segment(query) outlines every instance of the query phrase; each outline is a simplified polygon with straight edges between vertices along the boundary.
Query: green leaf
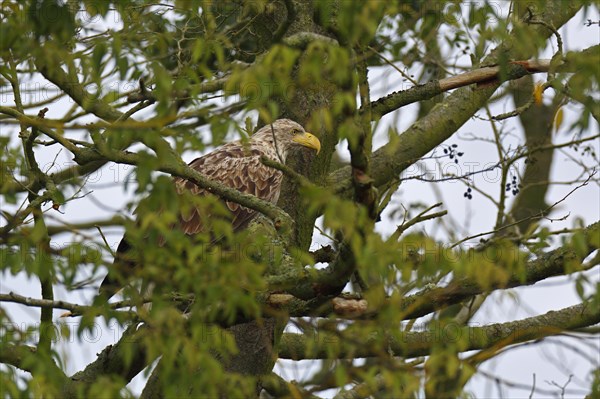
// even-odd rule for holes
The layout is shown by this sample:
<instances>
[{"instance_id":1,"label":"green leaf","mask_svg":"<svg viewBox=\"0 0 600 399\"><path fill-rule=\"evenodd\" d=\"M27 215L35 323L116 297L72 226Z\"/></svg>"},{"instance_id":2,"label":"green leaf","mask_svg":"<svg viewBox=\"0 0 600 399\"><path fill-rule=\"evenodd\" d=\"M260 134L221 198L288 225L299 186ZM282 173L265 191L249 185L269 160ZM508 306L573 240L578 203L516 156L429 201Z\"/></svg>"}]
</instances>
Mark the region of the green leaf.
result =
<instances>
[{"instance_id":1,"label":"green leaf","mask_svg":"<svg viewBox=\"0 0 600 399\"><path fill-rule=\"evenodd\" d=\"M56 0L33 0L29 7L28 14L35 32L38 37L42 37L49 38L53 36L59 40L64 42L72 38L75 33L75 20L68 3Z\"/></svg>"}]
</instances>

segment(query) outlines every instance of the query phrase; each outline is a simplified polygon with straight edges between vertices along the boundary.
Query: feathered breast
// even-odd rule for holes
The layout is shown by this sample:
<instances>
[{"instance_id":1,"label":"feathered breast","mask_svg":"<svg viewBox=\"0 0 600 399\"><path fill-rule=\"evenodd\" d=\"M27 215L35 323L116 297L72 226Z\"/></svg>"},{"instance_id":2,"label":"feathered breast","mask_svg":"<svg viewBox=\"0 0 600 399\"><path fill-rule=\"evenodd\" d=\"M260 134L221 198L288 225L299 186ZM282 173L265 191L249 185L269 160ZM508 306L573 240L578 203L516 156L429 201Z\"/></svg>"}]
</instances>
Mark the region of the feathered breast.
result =
<instances>
[{"instance_id":1,"label":"feathered breast","mask_svg":"<svg viewBox=\"0 0 600 399\"><path fill-rule=\"evenodd\" d=\"M277 155L272 147L261 143L255 143L245 146L238 142L234 142L223 146L213 152L192 161L189 166L208 178L244 193L253 195L264 200L274 203L278 200L283 176L281 172L264 165L261 161L262 156L277 160ZM232 212L232 226L234 231L238 231L246 226L257 212L233 202L226 201L227 208ZM187 234L191 235L199 233L204 229L199 210L193 210L186 215L181 215L178 227ZM194 195L206 195L207 191L186 179L174 178L177 190L181 194L187 190Z\"/></svg>"}]
</instances>

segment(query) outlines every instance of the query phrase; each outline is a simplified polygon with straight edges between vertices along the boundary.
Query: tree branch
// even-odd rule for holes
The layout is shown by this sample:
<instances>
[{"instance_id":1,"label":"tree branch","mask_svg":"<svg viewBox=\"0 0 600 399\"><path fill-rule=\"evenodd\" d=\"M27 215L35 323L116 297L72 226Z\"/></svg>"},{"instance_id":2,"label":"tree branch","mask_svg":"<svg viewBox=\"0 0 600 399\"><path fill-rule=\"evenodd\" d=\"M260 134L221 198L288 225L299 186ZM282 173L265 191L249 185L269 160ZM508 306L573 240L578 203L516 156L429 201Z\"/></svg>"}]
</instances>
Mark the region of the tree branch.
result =
<instances>
[{"instance_id":1,"label":"tree branch","mask_svg":"<svg viewBox=\"0 0 600 399\"><path fill-rule=\"evenodd\" d=\"M545 201L546 193L549 187L548 183L554 154L554 149L540 150L527 162L521 183L524 186L513 203L510 213L514 221L521 221L518 226L521 233L525 233L534 220L530 216L547 214L549 206ZM532 151L539 147L552 146L552 129L554 117L559 106L556 102L549 106L542 103L536 104L520 114L519 118L524 129L527 149ZM514 104L518 107L524 104L527 98L533 94L533 82L531 78L525 78L515 82L513 89Z\"/></svg>"},{"instance_id":2,"label":"tree branch","mask_svg":"<svg viewBox=\"0 0 600 399\"><path fill-rule=\"evenodd\" d=\"M287 232L292 231L293 221L284 211L270 202L263 200L252 195L243 193L233 188L228 187L218 182L209 179L183 162L179 156L175 154L169 146L168 152L173 156L167 161L162 159L157 159L157 170L179 177L186 179L214 194L228 201L234 202L263 214L268 217L273 221L276 228L283 232ZM107 152L103 151L102 156L104 159L123 164L136 165L140 164L142 160L138 154L119 151L113 151Z\"/></svg>"},{"instance_id":3,"label":"tree branch","mask_svg":"<svg viewBox=\"0 0 600 399\"><path fill-rule=\"evenodd\" d=\"M580 259L574 250L559 248L542 255L526 264L524 272L512 274L505 284L494 283L486 290L471 279L456 280L444 287L438 287L424 290L416 294L403 298L400 307L404 313L404 319L412 319L426 315L436 310L462 301L466 299L485 292L490 292L497 289L503 289L534 284L544 279L560 275L564 275L580 271L575 268L567 269L568 263ZM597 249L592 243L600 233L600 221L586 228L586 233L588 237L589 253Z\"/></svg>"},{"instance_id":4,"label":"tree branch","mask_svg":"<svg viewBox=\"0 0 600 399\"><path fill-rule=\"evenodd\" d=\"M6 344L0 346L0 363L6 364L31 373L33 369L31 366L31 358L28 363L25 359L28 357L34 356L38 353L36 347L27 345L20 345Z\"/></svg>"},{"instance_id":5,"label":"tree branch","mask_svg":"<svg viewBox=\"0 0 600 399\"><path fill-rule=\"evenodd\" d=\"M269 202L248 194L243 193L206 178L201 174L184 163L179 156L175 153L167 142L163 138L161 142L164 146L171 159L167 161L160 161L157 170L190 180L199 186L229 201L235 202L248 208L255 210L264 214L274 221L276 226L285 231L290 231L293 223L290 217L281 209ZM74 154L75 161L83 166L92 164L92 170L110 161L123 164L138 165L141 161L140 156L135 153L114 150L108 147L92 149L77 147L60 135L48 129L39 129L44 133L58 141ZM39 122L7 107L1 107L0 112L6 111L28 124L37 126ZM105 142L99 135L96 143L98 147L102 147ZM0 232L0 236L6 230L10 230L9 226L4 226Z\"/></svg>"},{"instance_id":6,"label":"tree branch","mask_svg":"<svg viewBox=\"0 0 600 399\"><path fill-rule=\"evenodd\" d=\"M412 103L427 100L451 90L475 84L491 83L497 81L515 80L524 76L537 73L545 73L550 71L552 59L540 59L538 60L514 61L509 62L509 65L517 65L523 67L523 69L514 69L511 74L505 76L506 68L501 66L491 66L479 68L465 73L415 86L403 91L395 92L371 102L373 120L379 119L380 117ZM576 72L575 68L566 62L561 62L558 66L558 70L562 72ZM364 112L362 107L360 112ZM580 53L584 54L586 50Z\"/></svg>"},{"instance_id":7,"label":"tree branch","mask_svg":"<svg viewBox=\"0 0 600 399\"><path fill-rule=\"evenodd\" d=\"M274 397L279 398L287 397L296 398L319 399L318 397L303 389L295 383L287 381L275 373L274 372L269 375L261 378L261 385L268 393Z\"/></svg>"},{"instance_id":8,"label":"tree branch","mask_svg":"<svg viewBox=\"0 0 600 399\"><path fill-rule=\"evenodd\" d=\"M123 114L102 100L98 95L94 95L86 90L84 86L76 80L74 80L74 75L69 75L62 70L60 66L63 62L59 57L59 54L54 51L49 51L44 47L42 47L42 54L34 58L34 62L40 73L68 95L84 110L97 116L100 118L110 122L115 121L121 118Z\"/></svg>"},{"instance_id":9,"label":"tree branch","mask_svg":"<svg viewBox=\"0 0 600 399\"><path fill-rule=\"evenodd\" d=\"M80 315L92 313L96 315L100 311L99 306L81 305L60 300L46 299L40 299L22 296L13 292L6 294L0 294L0 302L8 302L15 303L31 307L37 307L43 309L62 309L70 311L74 315ZM135 305L129 301L125 302L122 301L109 304L109 309L116 310L123 307ZM130 313L133 317L136 314L132 312ZM120 314L124 314L124 311L120 311Z\"/></svg>"},{"instance_id":10,"label":"tree branch","mask_svg":"<svg viewBox=\"0 0 600 399\"><path fill-rule=\"evenodd\" d=\"M442 205L442 203L440 202L429 207L421 212L416 216L410 220L406 221L399 225L394 233L388 238L387 242L393 242L399 239L403 233L411 227L424 221L436 218L445 216L447 214L447 210L437 212L430 214L426 214L431 210Z\"/></svg>"},{"instance_id":11,"label":"tree branch","mask_svg":"<svg viewBox=\"0 0 600 399\"><path fill-rule=\"evenodd\" d=\"M12 366L30 373L34 376L38 374L42 375L47 378L52 378L67 381L68 377L64 373L55 363L53 359L49 356L41 354L36 347L26 345L4 344L0 346L0 363Z\"/></svg>"},{"instance_id":12,"label":"tree branch","mask_svg":"<svg viewBox=\"0 0 600 399\"><path fill-rule=\"evenodd\" d=\"M510 322L493 324L481 327L465 327L461 325L451 325L435 322L429 323L429 331L419 332L406 331L393 334L397 338L384 338L382 331L374 331L366 341L361 341L361 345L351 345L352 339L345 340L343 330L337 334L320 332L315 336L293 333L285 333L282 338L279 358L299 360L304 359L357 358L380 356L384 353L407 358L429 355L433 345L454 344L460 341L462 351L479 350L498 345L506 346L559 334L563 331L590 326L600 322L600 310L589 301L580 304L537 316ZM333 346L338 348L337 353L332 353ZM385 334L390 337L392 334Z\"/></svg>"},{"instance_id":13,"label":"tree branch","mask_svg":"<svg viewBox=\"0 0 600 399\"><path fill-rule=\"evenodd\" d=\"M449 138L487 102L501 82L496 79L476 87L464 87L454 92L443 101L434 107L430 113L416 122L400 136L399 144L395 141L384 146L373 153L371 165L371 175L377 188L396 178L403 171L434 148ZM520 53L522 47L512 45L526 33L520 31L519 36L513 35L497 48L483 61L483 65L496 65L503 59L525 58L532 55ZM345 166L331 173L328 179L339 194L350 199L353 193L352 187L351 166ZM547 7L546 22L558 28L571 19L580 8L571 4L566 5L562 4ZM504 79L516 79L530 73L522 64L506 64L502 75ZM547 38L553 33L543 26L529 26L530 34L540 38ZM439 94L436 81L424 85L427 87L419 90L431 90L431 96ZM373 104L372 109L373 115L382 114L382 109L390 113L392 106L377 110L378 104ZM411 102L425 99L411 92L410 96L416 96Z\"/></svg>"},{"instance_id":14,"label":"tree branch","mask_svg":"<svg viewBox=\"0 0 600 399\"><path fill-rule=\"evenodd\" d=\"M49 236L55 235L63 233L69 233L78 232L82 230L93 229L100 227L117 226L121 226L125 223L127 219L121 216L116 215L108 219L85 222L75 223L70 223L64 222L59 225L48 225L47 227Z\"/></svg>"},{"instance_id":15,"label":"tree branch","mask_svg":"<svg viewBox=\"0 0 600 399\"><path fill-rule=\"evenodd\" d=\"M503 289L534 284L547 278L574 273L583 270L568 264L580 258L574 250L558 248L528 262L522 272L516 272L509 276L506 283L494 282L488 287L483 287L474 280L466 278L458 279L443 287L428 287L419 292L405 297L391 305L383 306L395 306L402 315L402 319L412 319L424 316L482 293L488 293L498 289ZM289 290L293 295L274 294L266 300L266 304L278 310L285 310L291 317L303 317L307 316L326 317L334 314L340 317L371 319L376 316L378 309L373 309L363 298L352 296L341 296L331 299L326 297L318 299L318 295L326 295L331 292L335 292L334 288L326 289L329 285L335 288L335 282L339 283L338 276L333 275L327 267L312 274L300 273L284 276L285 281L294 279L297 283L296 290ZM585 229L584 233L587 238L588 254L596 249L595 243L600 242L600 222L596 222ZM273 284L272 289L279 287L281 277L267 277L268 281ZM336 300L347 300L362 301L359 303L335 303ZM592 262L582 267L592 267L596 264ZM351 313L344 310L351 309Z\"/></svg>"},{"instance_id":16,"label":"tree branch","mask_svg":"<svg viewBox=\"0 0 600 399\"><path fill-rule=\"evenodd\" d=\"M143 326L139 328L135 324L127 329L117 344L107 346L98 356L95 361L91 363L83 370L74 374L63 387L63 396L66 398L77 398L82 397L81 391L85 392L90 385L95 382L106 376L121 376L127 383L155 359L148 359L143 338L147 328Z\"/></svg>"}]
</instances>

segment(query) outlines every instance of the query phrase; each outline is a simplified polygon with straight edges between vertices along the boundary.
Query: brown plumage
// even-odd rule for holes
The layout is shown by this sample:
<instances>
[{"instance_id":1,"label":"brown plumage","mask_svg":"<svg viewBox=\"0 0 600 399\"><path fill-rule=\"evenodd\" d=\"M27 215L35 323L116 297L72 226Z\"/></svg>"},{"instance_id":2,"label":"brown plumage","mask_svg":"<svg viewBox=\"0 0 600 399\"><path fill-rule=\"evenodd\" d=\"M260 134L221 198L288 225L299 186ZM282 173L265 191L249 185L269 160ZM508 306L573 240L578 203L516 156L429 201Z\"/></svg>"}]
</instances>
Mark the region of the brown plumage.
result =
<instances>
[{"instance_id":1,"label":"brown plumage","mask_svg":"<svg viewBox=\"0 0 600 399\"><path fill-rule=\"evenodd\" d=\"M303 146L320 151L320 144L317 138L303 129L299 124L288 119L280 119L260 129L245 142L239 141L228 143L205 155L195 159L188 165L210 179L240 191L274 203L278 201L283 176L281 172L265 165L260 161L263 156L284 164L291 149L295 146ZM241 206L235 202L224 201L231 214L231 221L234 232L246 227L256 214L254 210ZM179 228L189 236L203 232L204 226L200 211L193 208L188 214L180 215L178 223L174 228ZM207 194L206 190L185 179L177 177L174 181L177 192L181 194L188 191L195 195L203 196ZM125 259L124 255L131 247L124 237L118 247L114 266L134 267L133 263ZM100 287L100 292L112 295L121 288L109 272Z\"/></svg>"}]
</instances>

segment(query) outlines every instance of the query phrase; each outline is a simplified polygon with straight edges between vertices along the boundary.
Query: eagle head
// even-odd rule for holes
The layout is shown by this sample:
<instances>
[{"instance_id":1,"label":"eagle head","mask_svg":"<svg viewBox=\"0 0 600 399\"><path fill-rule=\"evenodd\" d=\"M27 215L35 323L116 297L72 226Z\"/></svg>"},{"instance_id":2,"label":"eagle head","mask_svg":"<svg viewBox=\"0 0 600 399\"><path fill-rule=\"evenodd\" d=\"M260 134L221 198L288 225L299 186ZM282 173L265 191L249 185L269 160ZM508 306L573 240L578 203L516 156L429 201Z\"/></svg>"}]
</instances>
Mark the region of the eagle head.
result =
<instances>
[{"instance_id":1,"label":"eagle head","mask_svg":"<svg viewBox=\"0 0 600 399\"><path fill-rule=\"evenodd\" d=\"M271 123L266 125L253 134L251 139L256 142L266 143L267 145L271 146L277 150L279 156L284 161L290 149L296 146L301 146L316 150L317 154L320 152L321 145L319 139L314 135L305 131L301 125L289 119L279 119Z\"/></svg>"}]
</instances>

